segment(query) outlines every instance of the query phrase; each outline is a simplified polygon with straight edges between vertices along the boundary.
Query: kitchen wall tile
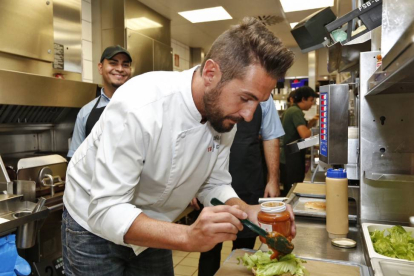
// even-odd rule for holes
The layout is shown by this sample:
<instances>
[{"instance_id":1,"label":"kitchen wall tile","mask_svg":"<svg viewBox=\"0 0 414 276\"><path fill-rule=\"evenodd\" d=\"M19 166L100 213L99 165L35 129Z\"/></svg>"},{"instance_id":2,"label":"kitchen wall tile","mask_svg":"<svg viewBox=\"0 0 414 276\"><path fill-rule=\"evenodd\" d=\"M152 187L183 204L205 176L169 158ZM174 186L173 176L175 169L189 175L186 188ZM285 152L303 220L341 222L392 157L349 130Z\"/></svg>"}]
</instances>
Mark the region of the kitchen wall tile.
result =
<instances>
[{"instance_id":1,"label":"kitchen wall tile","mask_svg":"<svg viewBox=\"0 0 414 276\"><path fill-rule=\"evenodd\" d=\"M185 58L188 62L190 59L190 52L189 48L186 48L185 51Z\"/></svg>"},{"instance_id":2,"label":"kitchen wall tile","mask_svg":"<svg viewBox=\"0 0 414 276\"><path fill-rule=\"evenodd\" d=\"M92 61L92 42L86 40L82 40L82 55L83 59L89 60Z\"/></svg>"},{"instance_id":3,"label":"kitchen wall tile","mask_svg":"<svg viewBox=\"0 0 414 276\"><path fill-rule=\"evenodd\" d=\"M93 79L92 68L92 61L86 60L84 59L82 63L83 64L82 69L82 78L85 79Z\"/></svg>"},{"instance_id":4,"label":"kitchen wall tile","mask_svg":"<svg viewBox=\"0 0 414 276\"><path fill-rule=\"evenodd\" d=\"M189 61L187 60L182 60L182 69L185 70L189 69Z\"/></svg>"},{"instance_id":5,"label":"kitchen wall tile","mask_svg":"<svg viewBox=\"0 0 414 276\"><path fill-rule=\"evenodd\" d=\"M89 41L92 41L92 24L90 22L83 20L82 23L82 39Z\"/></svg>"},{"instance_id":6,"label":"kitchen wall tile","mask_svg":"<svg viewBox=\"0 0 414 276\"><path fill-rule=\"evenodd\" d=\"M81 5L82 13L82 20L86 20L86 21L90 22L92 21L91 10L91 3L84 1L82 1L82 7Z\"/></svg>"}]
</instances>

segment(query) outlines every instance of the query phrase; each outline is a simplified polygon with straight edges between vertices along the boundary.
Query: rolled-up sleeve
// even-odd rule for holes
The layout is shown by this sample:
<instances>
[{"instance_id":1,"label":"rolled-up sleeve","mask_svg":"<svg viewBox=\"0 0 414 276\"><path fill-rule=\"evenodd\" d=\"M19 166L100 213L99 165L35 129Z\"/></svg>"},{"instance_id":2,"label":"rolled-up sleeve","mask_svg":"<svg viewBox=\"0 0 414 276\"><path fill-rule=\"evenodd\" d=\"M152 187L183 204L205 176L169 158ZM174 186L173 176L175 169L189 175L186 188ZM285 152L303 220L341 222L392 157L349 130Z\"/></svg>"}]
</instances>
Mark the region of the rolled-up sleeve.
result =
<instances>
[{"instance_id":1,"label":"rolled-up sleeve","mask_svg":"<svg viewBox=\"0 0 414 276\"><path fill-rule=\"evenodd\" d=\"M98 122L103 129L97 153L95 168L91 185L90 198L90 203L88 211L89 218L88 223L93 232L100 236L117 244L124 245L124 236L137 216L143 211L130 203L133 198L135 189L139 182L145 154L144 140L144 136L137 118L133 113L122 110L122 105L118 103L108 106L102 115L101 120Z\"/></svg>"},{"instance_id":2,"label":"rolled-up sleeve","mask_svg":"<svg viewBox=\"0 0 414 276\"><path fill-rule=\"evenodd\" d=\"M272 96L265 102L261 103L262 111L262 115L261 134L264 141L275 139L280 137L284 135L285 133L283 128L274 103Z\"/></svg>"},{"instance_id":3,"label":"rolled-up sleeve","mask_svg":"<svg viewBox=\"0 0 414 276\"><path fill-rule=\"evenodd\" d=\"M238 198L238 196L234 190L231 185L232 178L228 170L229 166L230 148L233 142L236 131L236 126L232 131L221 136L220 146L220 150L219 155L212 172L209 177L201 187L198 192L197 197L204 206L211 206L210 202L212 198L216 198L225 203L229 198Z\"/></svg>"}]
</instances>

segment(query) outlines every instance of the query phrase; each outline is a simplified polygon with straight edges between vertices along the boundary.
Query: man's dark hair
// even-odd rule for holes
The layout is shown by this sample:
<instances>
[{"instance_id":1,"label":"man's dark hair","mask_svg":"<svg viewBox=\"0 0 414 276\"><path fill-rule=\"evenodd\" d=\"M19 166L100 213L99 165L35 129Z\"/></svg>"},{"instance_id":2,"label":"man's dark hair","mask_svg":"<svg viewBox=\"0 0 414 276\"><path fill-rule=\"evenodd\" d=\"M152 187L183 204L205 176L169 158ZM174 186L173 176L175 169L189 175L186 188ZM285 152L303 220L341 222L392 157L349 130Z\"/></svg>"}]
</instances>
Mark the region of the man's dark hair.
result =
<instances>
[{"instance_id":1,"label":"man's dark hair","mask_svg":"<svg viewBox=\"0 0 414 276\"><path fill-rule=\"evenodd\" d=\"M291 97L294 101L294 99L295 91L291 91L288 96L287 98L287 102L291 101L290 100Z\"/></svg>"},{"instance_id":2,"label":"man's dark hair","mask_svg":"<svg viewBox=\"0 0 414 276\"><path fill-rule=\"evenodd\" d=\"M248 66L255 64L260 64L271 77L277 80L283 78L293 63L294 58L294 54L284 46L280 40L257 19L250 17L245 17L241 24L234 26L219 36L215 41L206 56L201 66L201 73L207 60L211 59L219 64L222 75L221 84L234 79L239 79L243 78L247 70Z\"/></svg>"},{"instance_id":3,"label":"man's dark hair","mask_svg":"<svg viewBox=\"0 0 414 276\"><path fill-rule=\"evenodd\" d=\"M294 91L294 102L297 103L301 102L303 98L306 100L310 97L312 97L316 98L320 96L310 87L306 86L302 86Z\"/></svg>"}]
</instances>

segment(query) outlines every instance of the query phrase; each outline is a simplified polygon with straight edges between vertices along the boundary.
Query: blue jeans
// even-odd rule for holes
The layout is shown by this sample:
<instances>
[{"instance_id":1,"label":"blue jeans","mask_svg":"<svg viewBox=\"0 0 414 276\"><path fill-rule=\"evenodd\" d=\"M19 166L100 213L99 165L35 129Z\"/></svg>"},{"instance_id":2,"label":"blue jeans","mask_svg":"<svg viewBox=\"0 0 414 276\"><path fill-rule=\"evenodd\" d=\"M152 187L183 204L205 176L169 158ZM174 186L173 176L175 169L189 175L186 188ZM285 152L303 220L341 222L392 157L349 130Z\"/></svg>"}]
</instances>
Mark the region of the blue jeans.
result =
<instances>
[{"instance_id":1,"label":"blue jeans","mask_svg":"<svg viewBox=\"0 0 414 276\"><path fill-rule=\"evenodd\" d=\"M62 218L62 246L65 275L72 276L92 276L96 275L103 276L162 276L174 276L172 254L171 250L149 248L137 256L135 254L131 248L125 246L119 245L97 236L81 227L70 215L65 208Z\"/></svg>"}]
</instances>

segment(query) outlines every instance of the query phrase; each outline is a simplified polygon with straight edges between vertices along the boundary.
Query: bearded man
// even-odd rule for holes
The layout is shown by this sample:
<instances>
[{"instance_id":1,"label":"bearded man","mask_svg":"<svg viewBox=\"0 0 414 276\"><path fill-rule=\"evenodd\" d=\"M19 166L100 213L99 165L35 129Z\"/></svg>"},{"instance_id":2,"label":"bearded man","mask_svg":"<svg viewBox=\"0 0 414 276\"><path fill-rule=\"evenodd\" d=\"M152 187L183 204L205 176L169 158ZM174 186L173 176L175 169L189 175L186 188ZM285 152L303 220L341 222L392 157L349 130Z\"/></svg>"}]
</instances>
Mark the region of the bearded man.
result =
<instances>
[{"instance_id":1,"label":"bearded man","mask_svg":"<svg viewBox=\"0 0 414 276\"><path fill-rule=\"evenodd\" d=\"M249 219L256 221L259 205L249 205L240 199L231 186L231 177L228 170L230 148L236 132L235 124L241 121L251 121L259 103L267 100L278 79L282 78L293 61L293 55L264 25L254 18L245 18L241 24L233 27L217 38L201 66L182 72L151 72L133 78L118 89L90 134L73 156L67 171L62 231L63 256L66 275L174 275L171 250L201 252L209 250L220 242L236 239L237 233L243 228L240 219ZM194 196L206 206L194 224L188 226L171 223L185 209ZM209 207L211 198L217 198L227 205ZM295 227L293 222L291 231L295 234Z\"/></svg>"}]
</instances>

